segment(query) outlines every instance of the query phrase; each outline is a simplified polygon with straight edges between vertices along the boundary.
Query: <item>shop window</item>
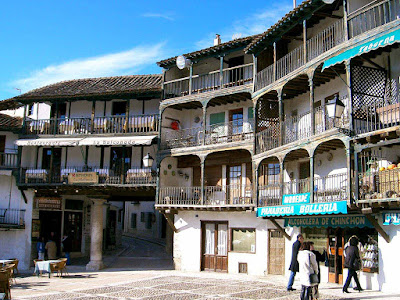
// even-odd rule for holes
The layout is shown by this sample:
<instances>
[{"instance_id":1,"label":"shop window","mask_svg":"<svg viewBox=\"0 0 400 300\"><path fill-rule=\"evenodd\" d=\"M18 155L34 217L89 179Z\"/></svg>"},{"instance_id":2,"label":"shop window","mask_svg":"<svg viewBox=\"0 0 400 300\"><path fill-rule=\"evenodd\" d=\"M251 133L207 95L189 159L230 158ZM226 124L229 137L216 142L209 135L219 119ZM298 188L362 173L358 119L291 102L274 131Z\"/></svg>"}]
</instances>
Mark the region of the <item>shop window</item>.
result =
<instances>
[{"instance_id":1,"label":"shop window","mask_svg":"<svg viewBox=\"0 0 400 300\"><path fill-rule=\"evenodd\" d=\"M66 200L65 205L65 209L68 210L83 210L83 201L79 200Z\"/></svg>"},{"instance_id":2,"label":"shop window","mask_svg":"<svg viewBox=\"0 0 400 300\"><path fill-rule=\"evenodd\" d=\"M137 225L137 214L135 213L131 213L131 229L136 229Z\"/></svg>"},{"instance_id":3,"label":"shop window","mask_svg":"<svg viewBox=\"0 0 400 300\"><path fill-rule=\"evenodd\" d=\"M322 253L327 246L327 229L325 228L312 228L306 227L308 228L302 228L302 232L305 241L313 241L315 250L316 250Z\"/></svg>"},{"instance_id":4,"label":"shop window","mask_svg":"<svg viewBox=\"0 0 400 300\"><path fill-rule=\"evenodd\" d=\"M231 246L231 250L234 252L240 252L255 253L256 251L255 247L256 243L256 236L255 229L253 228L239 228L237 229L232 229L231 233L232 239Z\"/></svg>"}]
</instances>

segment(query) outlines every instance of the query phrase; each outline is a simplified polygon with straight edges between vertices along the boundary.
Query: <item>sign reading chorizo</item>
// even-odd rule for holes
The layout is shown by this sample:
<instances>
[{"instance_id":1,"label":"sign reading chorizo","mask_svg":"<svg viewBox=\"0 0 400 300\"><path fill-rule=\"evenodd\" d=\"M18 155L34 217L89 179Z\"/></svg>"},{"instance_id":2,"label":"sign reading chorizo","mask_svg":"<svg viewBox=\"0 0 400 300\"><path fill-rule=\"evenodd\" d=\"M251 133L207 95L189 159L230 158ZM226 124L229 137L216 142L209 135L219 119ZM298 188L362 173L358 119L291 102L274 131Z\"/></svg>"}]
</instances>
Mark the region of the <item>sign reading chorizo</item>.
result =
<instances>
[{"instance_id":1,"label":"sign reading chorizo","mask_svg":"<svg viewBox=\"0 0 400 300\"><path fill-rule=\"evenodd\" d=\"M69 173L68 178L68 183L71 184L77 184L94 183L98 183L99 179L99 177L97 173L95 172L78 172L74 173Z\"/></svg>"}]
</instances>

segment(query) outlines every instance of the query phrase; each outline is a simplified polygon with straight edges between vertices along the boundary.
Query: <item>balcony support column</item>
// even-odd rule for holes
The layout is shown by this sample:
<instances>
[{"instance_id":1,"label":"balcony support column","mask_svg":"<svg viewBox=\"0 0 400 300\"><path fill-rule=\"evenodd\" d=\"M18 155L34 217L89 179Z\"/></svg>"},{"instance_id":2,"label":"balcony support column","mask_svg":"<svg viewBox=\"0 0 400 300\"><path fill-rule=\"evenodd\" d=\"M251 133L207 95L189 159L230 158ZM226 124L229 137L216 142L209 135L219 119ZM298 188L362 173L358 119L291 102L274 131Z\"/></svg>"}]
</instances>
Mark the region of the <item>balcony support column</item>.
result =
<instances>
[{"instance_id":1,"label":"balcony support column","mask_svg":"<svg viewBox=\"0 0 400 300\"><path fill-rule=\"evenodd\" d=\"M307 29L306 22L307 24L306 20L303 20L303 53L304 51L303 55L304 65L307 61Z\"/></svg>"},{"instance_id":2,"label":"balcony support column","mask_svg":"<svg viewBox=\"0 0 400 300\"><path fill-rule=\"evenodd\" d=\"M223 74L224 56L220 56L220 89L224 88L223 87Z\"/></svg>"},{"instance_id":3,"label":"balcony support column","mask_svg":"<svg viewBox=\"0 0 400 300\"><path fill-rule=\"evenodd\" d=\"M129 98L126 102L125 122L124 123L124 132L128 132L129 130L129 121L130 105L130 100Z\"/></svg>"},{"instance_id":4,"label":"balcony support column","mask_svg":"<svg viewBox=\"0 0 400 300\"><path fill-rule=\"evenodd\" d=\"M201 163L200 161L201 171L201 205L204 205L205 201L205 157L200 157Z\"/></svg>"},{"instance_id":5,"label":"balcony support column","mask_svg":"<svg viewBox=\"0 0 400 300\"><path fill-rule=\"evenodd\" d=\"M88 169L88 158L89 150L89 146L85 146L85 150L84 165L85 171L89 170Z\"/></svg>"},{"instance_id":6,"label":"balcony support column","mask_svg":"<svg viewBox=\"0 0 400 300\"><path fill-rule=\"evenodd\" d=\"M253 93L257 90L255 89L257 82L256 84L257 72L257 66L258 60L257 55L256 57L253 53Z\"/></svg>"},{"instance_id":7,"label":"balcony support column","mask_svg":"<svg viewBox=\"0 0 400 300\"><path fill-rule=\"evenodd\" d=\"M94 125L95 109L95 105L96 101L93 100L92 103L91 119L91 124L90 128L92 129L89 131L93 133L94 129Z\"/></svg>"},{"instance_id":8,"label":"balcony support column","mask_svg":"<svg viewBox=\"0 0 400 300\"><path fill-rule=\"evenodd\" d=\"M311 131L311 135L314 135L315 133L315 122L314 103L314 84L312 76L314 75L310 75L309 78L310 100L310 111Z\"/></svg>"},{"instance_id":9,"label":"balcony support column","mask_svg":"<svg viewBox=\"0 0 400 300\"><path fill-rule=\"evenodd\" d=\"M86 266L86 270L91 271L97 271L104 268L102 253L103 233L103 205L105 202L105 200L99 199L92 199L91 214L91 218L90 222L91 232L90 257L90 262Z\"/></svg>"},{"instance_id":10,"label":"balcony support column","mask_svg":"<svg viewBox=\"0 0 400 300\"><path fill-rule=\"evenodd\" d=\"M193 69L193 63L190 63L189 72L189 95L193 94L192 93L192 85Z\"/></svg>"},{"instance_id":11,"label":"balcony support column","mask_svg":"<svg viewBox=\"0 0 400 300\"><path fill-rule=\"evenodd\" d=\"M53 175L54 177L53 171L54 155L54 146L51 146L51 150L50 163L49 178L48 182L51 183L52 183Z\"/></svg>"},{"instance_id":12,"label":"balcony support column","mask_svg":"<svg viewBox=\"0 0 400 300\"><path fill-rule=\"evenodd\" d=\"M277 49L276 42L274 42L273 45L273 80L276 81L277 79Z\"/></svg>"},{"instance_id":13,"label":"balcony support column","mask_svg":"<svg viewBox=\"0 0 400 300\"><path fill-rule=\"evenodd\" d=\"M314 169L314 154L315 156L314 150L311 156L310 154L310 203L314 203Z\"/></svg>"},{"instance_id":14,"label":"balcony support column","mask_svg":"<svg viewBox=\"0 0 400 300\"><path fill-rule=\"evenodd\" d=\"M284 193L284 161L282 161L284 160L280 161L279 165L280 165L279 181L280 189L280 196L281 200L282 200ZM281 202L282 204L282 201Z\"/></svg>"},{"instance_id":15,"label":"balcony support column","mask_svg":"<svg viewBox=\"0 0 400 300\"><path fill-rule=\"evenodd\" d=\"M284 143L284 106L282 96L282 89L278 89L280 90L277 90L278 103L279 107L279 117L280 129L279 142L279 146L283 145Z\"/></svg>"},{"instance_id":16,"label":"balcony support column","mask_svg":"<svg viewBox=\"0 0 400 300\"><path fill-rule=\"evenodd\" d=\"M121 183L124 184L125 182L125 167L126 151L126 146L123 146L122 149L122 171L120 177L121 175Z\"/></svg>"},{"instance_id":17,"label":"balcony support column","mask_svg":"<svg viewBox=\"0 0 400 300\"><path fill-rule=\"evenodd\" d=\"M348 16L347 5L347 0L343 0L343 22L344 30L345 40L348 40L349 38L348 21L347 14Z\"/></svg>"},{"instance_id":18,"label":"balcony support column","mask_svg":"<svg viewBox=\"0 0 400 300\"><path fill-rule=\"evenodd\" d=\"M355 151L354 152L354 171L353 169L354 177L355 177L354 180L354 201L356 204L359 199L359 165L358 158L359 152ZM350 182L349 178L348 181L349 182Z\"/></svg>"},{"instance_id":19,"label":"balcony support column","mask_svg":"<svg viewBox=\"0 0 400 300\"><path fill-rule=\"evenodd\" d=\"M207 114L206 116L207 110L207 103L203 103L203 134L202 141L202 145L205 145L206 139L206 134L207 124L206 125L207 118Z\"/></svg>"},{"instance_id":20,"label":"balcony support column","mask_svg":"<svg viewBox=\"0 0 400 300\"><path fill-rule=\"evenodd\" d=\"M22 128L24 133L26 134L26 117L27 109L27 105L24 105L24 110L22 124Z\"/></svg>"},{"instance_id":21,"label":"balcony support column","mask_svg":"<svg viewBox=\"0 0 400 300\"><path fill-rule=\"evenodd\" d=\"M352 172L351 173L352 167L352 155L354 151L353 147L351 145L349 140L346 144L346 154L347 174L347 183L346 192L347 198L350 204L354 203L353 202L352 191L352 182L351 178ZM354 178L354 180L358 181L358 178Z\"/></svg>"},{"instance_id":22,"label":"balcony support column","mask_svg":"<svg viewBox=\"0 0 400 300\"><path fill-rule=\"evenodd\" d=\"M57 134L57 121L59 112L59 108L58 101L56 101L55 104L55 113L53 117L54 122L53 127L53 134Z\"/></svg>"},{"instance_id":23,"label":"balcony support column","mask_svg":"<svg viewBox=\"0 0 400 300\"><path fill-rule=\"evenodd\" d=\"M353 111L353 104L352 89L352 85L351 66L351 61L349 60L345 62L346 74L347 89L348 99L348 106L349 126L349 131L350 133L354 132L354 128Z\"/></svg>"}]
</instances>

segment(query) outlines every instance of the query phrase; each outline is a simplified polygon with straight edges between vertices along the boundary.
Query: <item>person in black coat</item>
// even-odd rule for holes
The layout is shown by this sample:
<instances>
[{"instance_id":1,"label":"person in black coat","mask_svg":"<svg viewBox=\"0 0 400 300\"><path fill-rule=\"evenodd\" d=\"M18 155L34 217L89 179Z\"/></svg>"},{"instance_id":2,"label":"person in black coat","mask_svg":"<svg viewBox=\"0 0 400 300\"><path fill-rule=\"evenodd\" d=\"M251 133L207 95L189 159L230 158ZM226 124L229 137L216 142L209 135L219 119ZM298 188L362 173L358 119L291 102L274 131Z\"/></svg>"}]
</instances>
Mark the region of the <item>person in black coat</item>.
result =
<instances>
[{"instance_id":1,"label":"person in black coat","mask_svg":"<svg viewBox=\"0 0 400 300\"><path fill-rule=\"evenodd\" d=\"M348 275L345 283L343 287L343 292L345 293L349 293L348 288L353 277L355 281L357 286L356 290L357 289L358 291L362 291L362 289L357 276L357 271L360 269L361 265L359 250L357 246L358 244L358 238L354 236L350 238L349 242L350 246L346 247L345 250L345 255L346 253L344 267L349 269L348 270Z\"/></svg>"},{"instance_id":2,"label":"person in black coat","mask_svg":"<svg viewBox=\"0 0 400 300\"><path fill-rule=\"evenodd\" d=\"M301 246L304 240L303 235L299 234L295 243L293 244L292 249L292 256L291 263L289 269L291 271L287 288L288 291L291 291L296 290L292 287L293 285L296 273L299 271L299 264L297 260L298 253Z\"/></svg>"}]
</instances>

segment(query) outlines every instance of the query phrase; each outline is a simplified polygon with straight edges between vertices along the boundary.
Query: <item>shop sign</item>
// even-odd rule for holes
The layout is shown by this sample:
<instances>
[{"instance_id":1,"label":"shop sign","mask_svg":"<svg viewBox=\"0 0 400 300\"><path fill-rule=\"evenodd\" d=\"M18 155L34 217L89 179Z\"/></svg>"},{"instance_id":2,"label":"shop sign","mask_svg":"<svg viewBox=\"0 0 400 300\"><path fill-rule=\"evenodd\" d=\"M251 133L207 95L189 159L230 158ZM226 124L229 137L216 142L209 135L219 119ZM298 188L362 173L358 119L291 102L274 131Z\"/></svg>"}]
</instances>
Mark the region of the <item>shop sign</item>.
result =
<instances>
[{"instance_id":1,"label":"shop sign","mask_svg":"<svg viewBox=\"0 0 400 300\"><path fill-rule=\"evenodd\" d=\"M257 209L257 217L274 217L279 216L302 215L337 214L341 213L343 214L347 214L347 201L339 201L335 202L323 203L301 204L296 204L276 206L266 207L261 207Z\"/></svg>"},{"instance_id":2,"label":"shop sign","mask_svg":"<svg viewBox=\"0 0 400 300\"><path fill-rule=\"evenodd\" d=\"M293 194L283 195L282 202L282 204L297 204L306 203L310 203L310 193L302 193L300 194Z\"/></svg>"},{"instance_id":3,"label":"shop sign","mask_svg":"<svg viewBox=\"0 0 400 300\"><path fill-rule=\"evenodd\" d=\"M44 209L61 210L62 208L62 199L60 198L52 197L54 198L44 197L37 197L36 200L37 205L37 209Z\"/></svg>"},{"instance_id":4,"label":"shop sign","mask_svg":"<svg viewBox=\"0 0 400 300\"><path fill-rule=\"evenodd\" d=\"M68 178L68 183L71 184L77 184L94 183L98 183L99 177L97 173L95 172L78 172L76 173L69 173Z\"/></svg>"},{"instance_id":5,"label":"shop sign","mask_svg":"<svg viewBox=\"0 0 400 300\"><path fill-rule=\"evenodd\" d=\"M342 216L318 216L309 218L299 217L289 218L285 219L284 224L285 227L325 227L338 228L336 227L343 228L348 227L352 228L357 227L368 227L373 228L373 226L368 220L365 216L361 215L352 216L348 215Z\"/></svg>"},{"instance_id":6,"label":"shop sign","mask_svg":"<svg viewBox=\"0 0 400 300\"><path fill-rule=\"evenodd\" d=\"M383 225L400 225L400 212L389 212L387 213L383 213Z\"/></svg>"}]
</instances>

